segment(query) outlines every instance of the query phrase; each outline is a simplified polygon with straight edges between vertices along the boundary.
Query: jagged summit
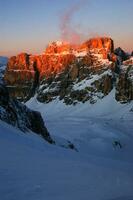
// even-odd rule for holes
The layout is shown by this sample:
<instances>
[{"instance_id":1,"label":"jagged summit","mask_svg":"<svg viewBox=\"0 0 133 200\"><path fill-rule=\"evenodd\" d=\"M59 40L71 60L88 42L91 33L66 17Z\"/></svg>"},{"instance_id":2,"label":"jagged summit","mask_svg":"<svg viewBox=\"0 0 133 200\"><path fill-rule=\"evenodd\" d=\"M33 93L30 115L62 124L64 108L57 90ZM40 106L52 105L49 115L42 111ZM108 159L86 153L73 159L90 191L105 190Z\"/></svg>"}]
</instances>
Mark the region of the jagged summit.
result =
<instances>
[{"instance_id":1,"label":"jagged summit","mask_svg":"<svg viewBox=\"0 0 133 200\"><path fill-rule=\"evenodd\" d=\"M114 48L114 44L113 40L109 37L95 37L97 38L92 38L88 40L84 43L83 44L83 45L87 45L89 49L91 48L92 49L96 48L101 49L99 48L104 48L112 52L113 52Z\"/></svg>"},{"instance_id":2,"label":"jagged summit","mask_svg":"<svg viewBox=\"0 0 133 200\"><path fill-rule=\"evenodd\" d=\"M58 41L50 43L43 54L41 55L36 56L30 55L26 53L21 53L17 56L14 56L9 59L7 72L9 72L13 70L29 70L34 71L33 67L33 63L36 62L37 64L38 69L41 74L49 75L52 73L57 73L63 69L74 61L75 61L76 57L83 57L87 55L87 54L92 55L98 55L96 56L102 59L108 59L108 56L112 54L113 52L113 43L112 39L108 38L95 38L89 40L85 42L80 45L75 45L75 46L65 42L66 43Z\"/></svg>"},{"instance_id":3,"label":"jagged summit","mask_svg":"<svg viewBox=\"0 0 133 200\"><path fill-rule=\"evenodd\" d=\"M51 53L58 54L66 53L69 54L73 54L85 51L88 52L93 49L94 51L94 48L96 52L96 49L100 51L101 55L103 52L103 54L107 53L112 52L114 51L114 47L113 40L111 38L105 37L100 37L96 38L92 38L80 44L73 44L66 42L61 41L57 41L50 43L47 47L45 51L45 54L53 54Z\"/></svg>"}]
</instances>

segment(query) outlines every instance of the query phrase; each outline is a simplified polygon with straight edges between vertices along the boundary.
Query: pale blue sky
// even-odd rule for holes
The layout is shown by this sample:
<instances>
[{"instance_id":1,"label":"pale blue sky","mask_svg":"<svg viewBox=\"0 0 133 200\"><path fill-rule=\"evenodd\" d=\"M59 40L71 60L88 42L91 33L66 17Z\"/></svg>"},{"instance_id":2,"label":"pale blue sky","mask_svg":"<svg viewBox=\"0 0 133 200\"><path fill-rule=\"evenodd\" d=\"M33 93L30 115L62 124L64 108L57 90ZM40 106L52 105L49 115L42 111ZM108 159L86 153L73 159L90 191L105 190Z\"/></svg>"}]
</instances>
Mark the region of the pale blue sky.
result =
<instances>
[{"instance_id":1,"label":"pale blue sky","mask_svg":"<svg viewBox=\"0 0 133 200\"><path fill-rule=\"evenodd\" d=\"M132 23L133 15L133 0L83 0L82 3L78 0L12 0L0 0L0 28L1 26L0 35L0 55L8 55L8 56L16 54L20 52L37 53L41 53L49 42L55 40L59 40L61 36L60 24L64 14L72 8L80 3L80 9L75 9L73 14L71 14L69 24L73 29L82 33L85 39L98 35L104 35L112 37L114 40L116 48L118 45L127 50L133 50L133 27Z\"/></svg>"}]
</instances>

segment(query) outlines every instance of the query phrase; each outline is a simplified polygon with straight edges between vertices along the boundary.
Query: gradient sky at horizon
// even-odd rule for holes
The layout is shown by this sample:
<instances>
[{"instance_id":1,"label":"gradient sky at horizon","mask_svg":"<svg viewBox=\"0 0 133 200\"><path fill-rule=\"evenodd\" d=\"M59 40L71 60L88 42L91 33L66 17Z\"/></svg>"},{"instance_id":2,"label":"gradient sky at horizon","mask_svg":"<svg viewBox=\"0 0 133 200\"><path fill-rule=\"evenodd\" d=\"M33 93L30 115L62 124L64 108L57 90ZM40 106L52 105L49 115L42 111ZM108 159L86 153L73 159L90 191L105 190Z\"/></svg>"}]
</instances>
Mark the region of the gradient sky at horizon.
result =
<instances>
[{"instance_id":1,"label":"gradient sky at horizon","mask_svg":"<svg viewBox=\"0 0 133 200\"><path fill-rule=\"evenodd\" d=\"M43 52L47 44L52 41L56 40L60 40L61 36L60 24L63 16L72 8L80 3L80 8L75 9L73 14L71 14L70 19L71 27L78 32L84 35L84 39L97 36L109 36L113 39L115 43L115 47L121 46L124 49L128 51L133 51L133 28L132 24L133 14L133 0L85 0L81 1L77 0L70 1L72 0L0 0L0 28L1 26L0 35L0 55L4 55L9 56L22 52L37 54Z\"/></svg>"}]
</instances>

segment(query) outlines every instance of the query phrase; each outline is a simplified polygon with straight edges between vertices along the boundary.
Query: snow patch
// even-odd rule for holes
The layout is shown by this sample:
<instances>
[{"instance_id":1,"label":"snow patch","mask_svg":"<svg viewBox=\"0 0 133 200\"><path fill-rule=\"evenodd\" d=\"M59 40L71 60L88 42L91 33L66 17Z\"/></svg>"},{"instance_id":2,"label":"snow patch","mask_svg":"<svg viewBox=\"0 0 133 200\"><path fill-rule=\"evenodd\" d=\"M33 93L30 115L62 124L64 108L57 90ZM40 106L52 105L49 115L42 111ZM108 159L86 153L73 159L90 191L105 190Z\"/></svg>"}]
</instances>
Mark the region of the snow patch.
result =
<instances>
[{"instance_id":1,"label":"snow patch","mask_svg":"<svg viewBox=\"0 0 133 200\"><path fill-rule=\"evenodd\" d=\"M100 75L96 74L97 75L92 75L91 78L87 79L89 78L87 78L81 81L76 84L74 84L73 89L74 90L82 90L86 88L87 87L92 87L92 85L91 84L95 82L95 81L100 79L104 76L107 75L112 76L112 73L110 69L109 69L105 71L101 74Z\"/></svg>"}]
</instances>

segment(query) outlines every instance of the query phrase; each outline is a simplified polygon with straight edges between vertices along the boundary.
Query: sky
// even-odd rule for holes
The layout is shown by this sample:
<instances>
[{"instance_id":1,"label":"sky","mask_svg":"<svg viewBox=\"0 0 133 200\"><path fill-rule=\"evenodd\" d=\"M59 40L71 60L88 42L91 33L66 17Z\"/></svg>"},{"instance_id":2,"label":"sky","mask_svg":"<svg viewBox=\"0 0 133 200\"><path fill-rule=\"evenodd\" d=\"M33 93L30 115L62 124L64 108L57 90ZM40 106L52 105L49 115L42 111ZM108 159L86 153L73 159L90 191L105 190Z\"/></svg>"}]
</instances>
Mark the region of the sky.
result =
<instances>
[{"instance_id":1,"label":"sky","mask_svg":"<svg viewBox=\"0 0 133 200\"><path fill-rule=\"evenodd\" d=\"M0 0L0 55L6 56L10 56L15 55L21 52L25 52L33 54L38 54L42 53L50 41L51 42L57 40L63 40L78 43L76 42L81 42L90 38L100 36L107 36L111 37L114 41L115 47L121 46L124 50L129 51L133 51L133 26L132 22L133 16L133 0Z\"/></svg>"}]
</instances>

